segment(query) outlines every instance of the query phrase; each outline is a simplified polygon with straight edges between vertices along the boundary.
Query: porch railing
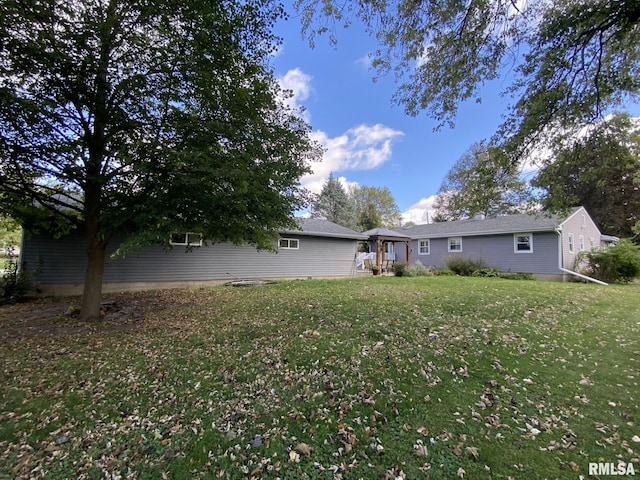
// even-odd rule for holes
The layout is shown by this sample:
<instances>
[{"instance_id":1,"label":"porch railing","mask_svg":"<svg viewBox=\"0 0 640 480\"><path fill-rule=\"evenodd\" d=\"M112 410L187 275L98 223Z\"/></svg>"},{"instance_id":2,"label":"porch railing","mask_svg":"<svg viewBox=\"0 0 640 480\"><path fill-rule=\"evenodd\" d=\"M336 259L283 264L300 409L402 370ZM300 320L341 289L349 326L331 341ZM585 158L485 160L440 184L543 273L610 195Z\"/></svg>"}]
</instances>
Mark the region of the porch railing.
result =
<instances>
[{"instance_id":1,"label":"porch railing","mask_svg":"<svg viewBox=\"0 0 640 480\"><path fill-rule=\"evenodd\" d=\"M363 252L356 255L356 268L358 269L365 270L365 260L370 260L373 265L376 261L376 252L371 252L367 253ZM385 261L395 261L395 252L393 253L385 253Z\"/></svg>"}]
</instances>

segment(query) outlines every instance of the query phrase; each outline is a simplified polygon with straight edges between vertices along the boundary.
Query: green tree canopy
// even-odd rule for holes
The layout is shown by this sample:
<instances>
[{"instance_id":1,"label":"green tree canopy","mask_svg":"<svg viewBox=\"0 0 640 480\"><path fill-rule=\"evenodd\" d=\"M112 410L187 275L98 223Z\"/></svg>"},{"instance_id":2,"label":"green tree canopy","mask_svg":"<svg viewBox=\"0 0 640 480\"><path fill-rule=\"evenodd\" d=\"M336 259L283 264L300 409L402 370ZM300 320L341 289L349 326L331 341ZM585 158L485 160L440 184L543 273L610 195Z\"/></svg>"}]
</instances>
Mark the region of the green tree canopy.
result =
<instances>
[{"instance_id":1,"label":"green tree canopy","mask_svg":"<svg viewBox=\"0 0 640 480\"><path fill-rule=\"evenodd\" d=\"M585 136L576 139L572 142L559 148L554 161L543 168L531 183L542 190L539 200L543 207L550 210L563 210L575 206L584 206L603 233L627 238L634 234L633 227L640 219L640 126L633 123L628 114L619 114L596 126Z\"/></svg>"},{"instance_id":2,"label":"green tree canopy","mask_svg":"<svg viewBox=\"0 0 640 480\"><path fill-rule=\"evenodd\" d=\"M448 172L440 187L435 204L436 212L435 221L457 220L469 218L479 215L492 216L515 213L524 210L530 199L530 194L527 184L519 178L518 172L502 149L480 142L473 145L456 163Z\"/></svg>"},{"instance_id":3,"label":"green tree canopy","mask_svg":"<svg viewBox=\"0 0 640 480\"><path fill-rule=\"evenodd\" d=\"M325 219L348 228L354 228L354 213L353 204L347 192L339 180L331 173L323 185L321 192L314 201L312 207L312 217Z\"/></svg>"},{"instance_id":4,"label":"green tree canopy","mask_svg":"<svg viewBox=\"0 0 640 480\"><path fill-rule=\"evenodd\" d=\"M356 228L361 231L366 231L377 227L394 228L400 227L401 222L401 217L399 209L391 192L387 187L360 186L351 189L350 194L354 207L356 218Z\"/></svg>"},{"instance_id":5,"label":"green tree canopy","mask_svg":"<svg viewBox=\"0 0 640 480\"><path fill-rule=\"evenodd\" d=\"M373 64L379 74L395 73L399 86L393 100L404 107L408 114L415 115L424 110L441 124L453 125L459 104L466 100L481 101L483 84L509 73L506 92L514 97L513 109L501 132L520 152L541 132L551 133L561 126L596 118L604 111L627 100L637 100L640 89L640 4L636 1L584 0L532 0L525 2L510 0L485 0L438 2L420 1L401 1L381 2L370 0L343 3L332 0L297 0L296 5L303 15L303 27L313 44L316 35L329 32L331 41L336 42L335 24L348 24L357 18L364 22L369 32L378 39L379 49L373 53Z\"/></svg>"},{"instance_id":6,"label":"green tree canopy","mask_svg":"<svg viewBox=\"0 0 640 480\"><path fill-rule=\"evenodd\" d=\"M307 159L315 150L308 136L309 127L284 106L268 60L280 40L272 34L274 22L284 14L279 4L265 0L197 0L186 2L151 0L107 0L28 2L5 0L0 5L0 207L28 227L82 228L88 236L88 262L81 317L87 319L98 315L106 247L115 231L130 234L130 246L155 242L166 243L172 232L200 232L209 241L251 242L268 249L280 227L296 227L291 214L301 207L298 178L308 170Z\"/></svg>"},{"instance_id":7,"label":"green tree canopy","mask_svg":"<svg viewBox=\"0 0 640 480\"><path fill-rule=\"evenodd\" d=\"M20 225L10 217L0 214L0 247L6 251L11 248L14 248L20 245L21 231Z\"/></svg>"}]
</instances>

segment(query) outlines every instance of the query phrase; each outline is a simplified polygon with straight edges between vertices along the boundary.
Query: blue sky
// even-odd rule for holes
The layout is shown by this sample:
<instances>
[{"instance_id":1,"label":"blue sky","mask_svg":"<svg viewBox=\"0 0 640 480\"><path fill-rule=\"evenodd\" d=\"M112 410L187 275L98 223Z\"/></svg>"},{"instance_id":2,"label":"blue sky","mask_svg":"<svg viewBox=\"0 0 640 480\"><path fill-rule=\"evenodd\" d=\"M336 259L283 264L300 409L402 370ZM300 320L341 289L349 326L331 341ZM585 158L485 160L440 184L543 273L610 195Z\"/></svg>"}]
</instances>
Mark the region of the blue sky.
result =
<instances>
[{"instance_id":1,"label":"blue sky","mask_svg":"<svg viewBox=\"0 0 640 480\"><path fill-rule=\"evenodd\" d=\"M507 85L501 79L483 88L482 103L468 102L460 106L454 129L445 126L434 132L435 122L423 113L417 117L406 116L402 106L392 105L391 98L397 87L393 75L373 81L375 73L370 67L368 56L376 47L375 42L356 23L351 27L337 30L338 46L332 48L325 37L317 38L315 48L310 48L306 39L301 38L299 19L294 16L280 24L277 32L285 41L273 61L276 75L283 86L295 92L292 104L306 108L304 116L313 128L313 135L327 150L322 161L313 165L314 174L303 177L302 185L319 194L322 185L331 172L345 183L389 188L402 212L404 221L427 223L427 213L446 173L472 144L492 136L500 124L510 102L498 94Z\"/></svg>"}]
</instances>

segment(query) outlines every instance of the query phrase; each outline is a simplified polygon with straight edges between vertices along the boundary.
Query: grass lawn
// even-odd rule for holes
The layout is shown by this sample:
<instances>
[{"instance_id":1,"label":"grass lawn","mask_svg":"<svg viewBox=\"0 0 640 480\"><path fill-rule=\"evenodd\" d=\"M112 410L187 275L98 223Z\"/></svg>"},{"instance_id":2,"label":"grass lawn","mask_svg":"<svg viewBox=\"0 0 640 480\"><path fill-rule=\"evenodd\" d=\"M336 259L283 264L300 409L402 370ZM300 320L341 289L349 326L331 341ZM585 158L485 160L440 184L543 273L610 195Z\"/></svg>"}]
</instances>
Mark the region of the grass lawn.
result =
<instances>
[{"instance_id":1,"label":"grass lawn","mask_svg":"<svg viewBox=\"0 0 640 480\"><path fill-rule=\"evenodd\" d=\"M108 296L146 307L145 319L128 323L80 324L51 310L49 321L30 327L30 311L50 308L52 300L0 308L0 478L161 478L478 479L590 478L589 462L624 463L640 475L640 285L612 286L450 277L368 277L329 281L315 280L286 282L257 288L218 287L198 290L165 291Z\"/></svg>"}]
</instances>

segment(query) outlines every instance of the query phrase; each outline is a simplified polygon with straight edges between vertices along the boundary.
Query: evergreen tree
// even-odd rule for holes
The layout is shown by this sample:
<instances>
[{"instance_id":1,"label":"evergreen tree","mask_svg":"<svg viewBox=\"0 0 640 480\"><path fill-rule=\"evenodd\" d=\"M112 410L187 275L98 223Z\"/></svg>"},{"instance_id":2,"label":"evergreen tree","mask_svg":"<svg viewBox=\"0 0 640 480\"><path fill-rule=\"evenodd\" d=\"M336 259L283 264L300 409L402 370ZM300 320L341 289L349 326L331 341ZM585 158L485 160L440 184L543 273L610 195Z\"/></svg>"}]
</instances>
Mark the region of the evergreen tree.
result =
<instances>
[{"instance_id":1,"label":"evergreen tree","mask_svg":"<svg viewBox=\"0 0 640 480\"><path fill-rule=\"evenodd\" d=\"M337 178L331 173L323 185L321 192L315 201L312 206L312 217L317 218L322 218L340 225L350 228L354 228L354 216L353 205L351 200L345 189Z\"/></svg>"}]
</instances>

